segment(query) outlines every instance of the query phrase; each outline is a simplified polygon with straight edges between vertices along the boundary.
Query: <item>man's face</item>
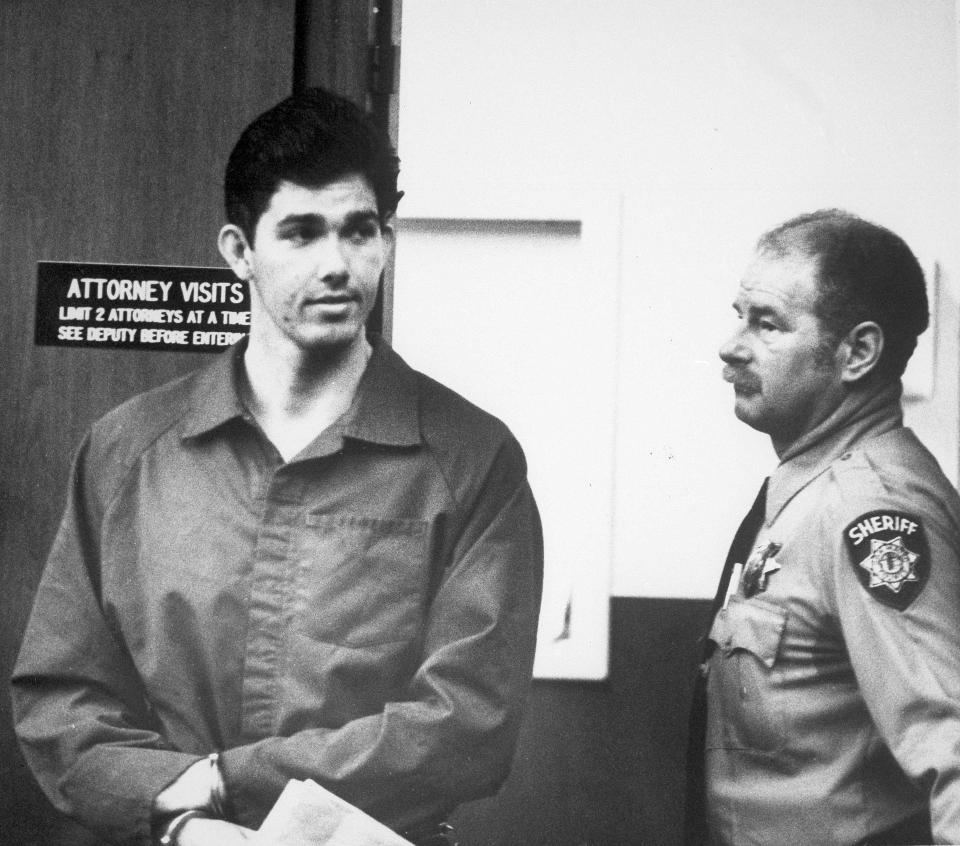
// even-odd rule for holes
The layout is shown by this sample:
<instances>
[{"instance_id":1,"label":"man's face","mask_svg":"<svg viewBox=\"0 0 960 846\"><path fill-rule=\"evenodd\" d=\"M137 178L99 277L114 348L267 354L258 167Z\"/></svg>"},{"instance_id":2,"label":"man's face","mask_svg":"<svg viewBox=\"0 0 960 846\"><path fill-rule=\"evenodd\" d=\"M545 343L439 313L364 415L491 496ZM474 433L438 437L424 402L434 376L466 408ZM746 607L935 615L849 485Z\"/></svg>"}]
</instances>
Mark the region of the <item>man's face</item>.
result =
<instances>
[{"instance_id":1,"label":"man's face","mask_svg":"<svg viewBox=\"0 0 960 846\"><path fill-rule=\"evenodd\" d=\"M246 246L245 257L251 271L251 338L271 343L292 344L302 352L333 352L364 343L365 322L374 304L392 232L380 224L375 193L364 177L353 173L314 189L283 180L256 225L253 246Z\"/></svg>"},{"instance_id":2,"label":"man's face","mask_svg":"<svg viewBox=\"0 0 960 846\"><path fill-rule=\"evenodd\" d=\"M842 401L844 392L835 356L814 312L817 294L817 264L815 259L789 254L783 256L762 252L756 255L744 275L734 305L739 321L737 329L719 351L724 364L723 378L734 385L735 413L740 420L770 436L778 453L826 419Z\"/></svg>"}]
</instances>

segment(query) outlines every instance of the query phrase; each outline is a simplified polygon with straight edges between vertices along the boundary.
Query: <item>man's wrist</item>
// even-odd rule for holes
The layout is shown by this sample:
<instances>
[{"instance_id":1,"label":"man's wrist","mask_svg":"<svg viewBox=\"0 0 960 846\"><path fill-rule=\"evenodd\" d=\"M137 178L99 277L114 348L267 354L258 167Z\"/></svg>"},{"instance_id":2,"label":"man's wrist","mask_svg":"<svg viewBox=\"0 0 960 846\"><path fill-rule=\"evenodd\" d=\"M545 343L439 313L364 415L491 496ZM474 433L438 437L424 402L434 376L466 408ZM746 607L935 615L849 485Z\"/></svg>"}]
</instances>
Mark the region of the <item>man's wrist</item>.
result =
<instances>
[{"instance_id":1,"label":"man's wrist","mask_svg":"<svg viewBox=\"0 0 960 846\"><path fill-rule=\"evenodd\" d=\"M155 843L159 846L176 846L180 832L191 819L200 818L209 818L207 812L196 809L191 809L178 814L164 824L163 825L155 838Z\"/></svg>"},{"instance_id":2,"label":"man's wrist","mask_svg":"<svg viewBox=\"0 0 960 846\"><path fill-rule=\"evenodd\" d=\"M229 818L225 779L223 773L219 753L212 753L207 758L209 768L210 794L209 806L213 816L223 819Z\"/></svg>"},{"instance_id":3,"label":"man's wrist","mask_svg":"<svg viewBox=\"0 0 960 846\"><path fill-rule=\"evenodd\" d=\"M226 785L222 771L218 752L214 753L196 761L158 794L154 801L153 812L156 816L169 819L173 815L187 810L198 809L208 810L213 816L226 819L230 816Z\"/></svg>"}]
</instances>

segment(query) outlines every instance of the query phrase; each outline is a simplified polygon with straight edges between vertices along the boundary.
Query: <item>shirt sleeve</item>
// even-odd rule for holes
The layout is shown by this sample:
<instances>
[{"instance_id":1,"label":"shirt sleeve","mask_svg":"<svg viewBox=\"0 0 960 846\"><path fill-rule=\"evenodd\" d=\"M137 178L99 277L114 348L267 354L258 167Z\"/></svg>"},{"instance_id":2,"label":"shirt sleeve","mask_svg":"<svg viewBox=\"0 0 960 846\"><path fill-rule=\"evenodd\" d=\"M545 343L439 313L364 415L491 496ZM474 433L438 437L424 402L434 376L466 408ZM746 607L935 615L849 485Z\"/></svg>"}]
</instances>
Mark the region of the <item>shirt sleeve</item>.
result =
<instances>
[{"instance_id":1,"label":"shirt sleeve","mask_svg":"<svg viewBox=\"0 0 960 846\"><path fill-rule=\"evenodd\" d=\"M408 685L406 699L387 703L382 712L355 719L336 729L307 729L288 737L272 737L222 753L227 788L241 824L256 827L289 778L311 778L395 829L447 814L458 803L494 792L508 773L532 670L542 579L543 551L539 515L526 477L522 454L516 443L508 443L498 456L475 501L470 504L468 519L458 538L429 612L420 664Z\"/></svg>"},{"instance_id":2,"label":"shirt sleeve","mask_svg":"<svg viewBox=\"0 0 960 846\"><path fill-rule=\"evenodd\" d=\"M419 663L402 693L382 708L334 728L306 728L287 737L269 737L221 751L222 761L235 821L256 829L289 779L311 778L396 829L444 815L460 802L493 792L507 775L531 676L542 579L542 534L520 447L509 437L500 447L472 495L463 500L456 534L445 543L444 564L423 628ZM44 571L12 681L16 729L28 763L45 792L58 808L108 839L119 842L147 842L153 798L201 755L179 751L164 735L127 648L127 634L102 609L99 583L100 527L122 484L125 469L96 438L84 442L73 468L65 513Z\"/></svg>"},{"instance_id":3,"label":"shirt sleeve","mask_svg":"<svg viewBox=\"0 0 960 846\"><path fill-rule=\"evenodd\" d=\"M156 728L137 673L120 641L100 610L97 579L97 485L88 479L89 439L81 448L72 468L67 504L42 577L12 677L12 697L15 727L26 760L42 789L57 808L99 834L115 842L149 842L151 808L155 795L199 757L172 750Z\"/></svg>"},{"instance_id":4,"label":"shirt sleeve","mask_svg":"<svg viewBox=\"0 0 960 846\"><path fill-rule=\"evenodd\" d=\"M911 502L892 495L869 503L848 530L864 518L889 516L906 515L905 532L888 532L894 545L854 554L843 535L843 520L822 534L834 538L834 602L857 680L867 707L880 734L906 774L929 798L933 834L936 842L960 843L960 551L956 527L941 504L930 498ZM924 537L921 543L908 536L911 521L919 524ZM903 592L920 588L911 599Z\"/></svg>"}]
</instances>

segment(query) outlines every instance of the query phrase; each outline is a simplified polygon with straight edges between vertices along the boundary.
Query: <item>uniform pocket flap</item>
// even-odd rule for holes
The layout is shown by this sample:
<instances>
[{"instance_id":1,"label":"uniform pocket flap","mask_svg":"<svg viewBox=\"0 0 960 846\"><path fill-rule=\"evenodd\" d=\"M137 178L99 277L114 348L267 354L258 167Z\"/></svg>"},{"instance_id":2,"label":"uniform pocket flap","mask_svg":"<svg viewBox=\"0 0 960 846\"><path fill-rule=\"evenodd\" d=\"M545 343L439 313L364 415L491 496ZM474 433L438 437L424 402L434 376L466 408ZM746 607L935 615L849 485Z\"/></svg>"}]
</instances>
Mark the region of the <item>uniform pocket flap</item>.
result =
<instances>
[{"instance_id":1,"label":"uniform pocket flap","mask_svg":"<svg viewBox=\"0 0 960 846\"><path fill-rule=\"evenodd\" d=\"M720 616L724 618L720 625L715 624L711 632L711 639L728 655L737 650L744 650L754 655L768 668L773 668L787 619L787 610L781 606L754 598L749 600L734 595L727 608L718 614L718 623Z\"/></svg>"}]
</instances>

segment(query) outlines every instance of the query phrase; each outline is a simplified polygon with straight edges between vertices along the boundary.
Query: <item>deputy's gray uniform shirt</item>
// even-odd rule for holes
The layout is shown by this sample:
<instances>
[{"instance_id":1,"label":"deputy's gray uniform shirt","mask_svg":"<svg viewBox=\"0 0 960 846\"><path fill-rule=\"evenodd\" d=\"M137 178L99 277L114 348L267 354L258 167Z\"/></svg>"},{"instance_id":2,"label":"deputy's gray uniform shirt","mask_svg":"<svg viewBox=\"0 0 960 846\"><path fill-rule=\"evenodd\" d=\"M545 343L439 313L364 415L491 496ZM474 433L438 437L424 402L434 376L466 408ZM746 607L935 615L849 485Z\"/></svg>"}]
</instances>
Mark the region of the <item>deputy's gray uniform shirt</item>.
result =
<instances>
[{"instance_id":1,"label":"deputy's gray uniform shirt","mask_svg":"<svg viewBox=\"0 0 960 846\"><path fill-rule=\"evenodd\" d=\"M716 617L710 635L715 647L708 666L709 709L706 758L710 828L716 842L741 845L798 843L851 844L892 825L930 804L934 836L938 842L960 843L960 499L928 451L902 423L898 385L864 399L849 399L829 420L786 453L770 481L764 524L755 542L754 564L764 563L760 590L746 597L744 581Z\"/></svg>"}]
</instances>

